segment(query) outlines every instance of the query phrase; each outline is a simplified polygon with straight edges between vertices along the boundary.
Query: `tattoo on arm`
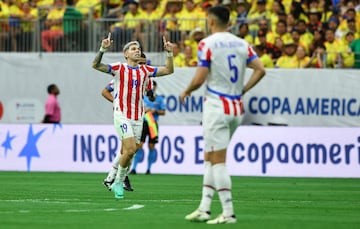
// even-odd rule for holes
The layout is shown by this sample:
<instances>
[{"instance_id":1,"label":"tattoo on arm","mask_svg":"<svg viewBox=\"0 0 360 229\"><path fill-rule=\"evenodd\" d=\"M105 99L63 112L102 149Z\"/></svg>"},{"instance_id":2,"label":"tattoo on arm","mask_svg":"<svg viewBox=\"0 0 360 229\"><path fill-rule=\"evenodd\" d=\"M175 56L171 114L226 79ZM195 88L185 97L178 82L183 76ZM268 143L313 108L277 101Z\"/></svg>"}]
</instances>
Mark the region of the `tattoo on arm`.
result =
<instances>
[{"instance_id":1,"label":"tattoo on arm","mask_svg":"<svg viewBox=\"0 0 360 229\"><path fill-rule=\"evenodd\" d=\"M102 57L104 53L102 52L98 52L98 53L93 61L92 66L95 69L102 72L108 73L108 65L101 63Z\"/></svg>"}]
</instances>

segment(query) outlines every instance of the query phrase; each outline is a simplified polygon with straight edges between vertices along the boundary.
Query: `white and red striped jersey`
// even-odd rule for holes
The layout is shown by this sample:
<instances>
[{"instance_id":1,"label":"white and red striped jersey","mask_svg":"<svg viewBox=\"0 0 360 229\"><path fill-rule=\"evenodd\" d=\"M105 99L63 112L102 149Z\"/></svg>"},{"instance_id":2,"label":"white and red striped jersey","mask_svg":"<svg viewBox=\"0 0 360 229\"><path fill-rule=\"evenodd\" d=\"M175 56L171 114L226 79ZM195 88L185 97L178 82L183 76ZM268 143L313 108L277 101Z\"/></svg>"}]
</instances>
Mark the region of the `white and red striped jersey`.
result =
<instances>
[{"instance_id":1,"label":"white and red striped jersey","mask_svg":"<svg viewBox=\"0 0 360 229\"><path fill-rule=\"evenodd\" d=\"M215 33L202 40L199 44L198 49L198 66L209 67L209 73L206 84L205 98L219 99L223 102L224 112L226 114L238 115L242 113L242 108L241 95L243 88L245 72L247 64L257 57L257 55L250 45L244 40L228 32L218 32L220 33Z\"/></svg>"},{"instance_id":2,"label":"white and red striped jersey","mask_svg":"<svg viewBox=\"0 0 360 229\"><path fill-rule=\"evenodd\" d=\"M135 68L127 65L127 63L113 63L109 65L109 73L113 75L114 79L112 83L113 90L114 96L114 100L113 104L114 110L119 111L127 118L133 120L138 120L143 118L144 112L144 105L143 101L144 95L146 90L152 89L152 82L149 77L155 77L157 72L157 68L152 66L144 65L140 65Z\"/></svg>"}]
</instances>

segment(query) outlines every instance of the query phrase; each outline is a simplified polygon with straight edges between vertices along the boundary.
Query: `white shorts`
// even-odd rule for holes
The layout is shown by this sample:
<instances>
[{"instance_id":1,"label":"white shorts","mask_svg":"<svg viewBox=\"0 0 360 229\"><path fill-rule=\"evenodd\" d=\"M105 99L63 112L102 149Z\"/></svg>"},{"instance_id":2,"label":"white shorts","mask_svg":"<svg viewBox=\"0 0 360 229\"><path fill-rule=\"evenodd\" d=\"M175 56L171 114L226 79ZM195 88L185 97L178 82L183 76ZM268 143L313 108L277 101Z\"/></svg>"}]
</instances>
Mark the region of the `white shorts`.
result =
<instances>
[{"instance_id":1,"label":"white shorts","mask_svg":"<svg viewBox=\"0 0 360 229\"><path fill-rule=\"evenodd\" d=\"M244 115L236 115L238 116L224 114L224 110L222 101L217 99L211 99L207 98L203 104L204 108L203 113L203 130L205 145L205 152L209 152L221 150L227 148L233 134L242 121Z\"/></svg>"},{"instance_id":2,"label":"white shorts","mask_svg":"<svg viewBox=\"0 0 360 229\"><path fill-rule=\"evenodd\" d=\"M135 120L131 120L123 116L121 112L119 111L114 111L114 125L117 132L119 136L120 140L127 139L125 138L135 137L135 140L137 144L139 144L143 127L143 119Z\"/></svg>"}]
</instances>

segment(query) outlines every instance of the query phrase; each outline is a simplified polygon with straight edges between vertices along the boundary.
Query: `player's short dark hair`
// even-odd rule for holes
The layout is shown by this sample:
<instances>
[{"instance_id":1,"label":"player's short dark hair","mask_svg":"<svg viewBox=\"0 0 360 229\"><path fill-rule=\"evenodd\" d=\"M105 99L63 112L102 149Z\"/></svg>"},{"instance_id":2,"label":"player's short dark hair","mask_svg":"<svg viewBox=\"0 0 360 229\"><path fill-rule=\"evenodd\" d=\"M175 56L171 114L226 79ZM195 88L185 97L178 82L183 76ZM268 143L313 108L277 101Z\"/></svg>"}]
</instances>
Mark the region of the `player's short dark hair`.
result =
<instances>
[{"instance_id":1,"label":"player's short dark hair","mask_svg":"<svg viewBox=\"0 0 360 229\"><path fill-rule=\"evenodd\" d=\"M53 91L57 86L55 84L51 84L47 87L47 91L49 94L53 92Z\"/></svg>"},{"instance_id":2,"label":"player's short dark hair","mask_svg":"<svg viewBox=\"0 0 360 229\"><path fill-rule=\"evenodd\" d=\"M215 15L218 19L221 24L226 25L228 24L230 18L230 14L229 9L223 6L214 6L209 9L209 14Z\"/></svg>"},{"instance_id":3,"label":"player's short dark hair","mask_svg":"<svg viewBox=\"0 0 360 229\"><path fill-rule=\"evenodd\" d=\"M73 6L75 4L75 0L66 0L66 5L69 6Z\"/></svg>"}]
</instances>

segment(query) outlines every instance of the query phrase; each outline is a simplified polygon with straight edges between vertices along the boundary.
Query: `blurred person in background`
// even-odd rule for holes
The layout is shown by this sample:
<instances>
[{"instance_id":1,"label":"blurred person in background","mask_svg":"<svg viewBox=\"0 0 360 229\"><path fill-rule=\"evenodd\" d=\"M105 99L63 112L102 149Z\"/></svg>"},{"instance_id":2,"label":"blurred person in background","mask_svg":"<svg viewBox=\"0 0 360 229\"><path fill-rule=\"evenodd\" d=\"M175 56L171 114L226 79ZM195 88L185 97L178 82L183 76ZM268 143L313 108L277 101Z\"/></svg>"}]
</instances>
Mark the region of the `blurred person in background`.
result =
<instances>
[{"instance_id":1,"label":"blurred person in background","mask_svg":"<svg viewBox=\"0 0 360 229\"><path fill-rule=\"evenodd\" d=\"M266 52L266 47L265 47L261 45L257 45L254 50L258 55L261 61L265 68L274 68L274 64L272 59L270 55L267 53Z\"/></svg>"},{"instance_id":2,"label":"blurred person in background","mask_svg":"<svg viewBox=\"0 0 360 229\"><path fill-rule=\"evenodd\" d=\"M253 38L249 33L249 27L247 23L244 23L239 25L239 32L238 37L239 37L245 40L250 44L252 45L254 42L253 43Z\"/></svg>"},{"instance_id":3,"label":"blurred person in background","mask_svg":"<svg viewBox=\"0 0 360 229\"><path fill-rule=\"evenodd\" d=\"M185 56L183 52L181 52L180 44L178 43L173 43L174 62L174 66L177 67L185 67L186 65L185 60Z\"/></svg>"},{"instance_id":4,"label":"blurred person in background","mask_svg":"<svg viewBox=\"0 0 360 229\"><path fill-rule=\"evenodd\" d=\"M335 35L335 31L328 28L325 32L325 40L324 44L326 48L327 54L326 63L326 67L334 68L337 67L343 67L342 54L341 55L343 45L340 39L336 38Z\"/></svg>"},{"instance_id":5,"label":"blurred person in background","mask_svg":"<svg viewBox=\"0 0 360 229\"><path fill-rule=\"evenodd\" d=\"M97 18L101 17L101 0L77 0L75 6L77 10L79 10L82 14L84 19L85 18Z\"/></svg>"},{"instance_id":6,"label":"blurred person in background","mask_svg":"<svg viewBox=\"0 0 360 229\"><path fill-rule=\"evenodd\" d=\"M296 21L302 20L306 22L308 22L308 18L304 9L305 9L302 2L300 1L292 1L291 4L289 15L290 13Z\"/></svg>"},{"instance_id":7,"label":"blurred person in background","mask_svg":"<svg viewBox=\"0 0 360 229\"><path fill-rule=\"evenodd\" d=\"M193 67L197 66L198 62L198 57L193 55L193 50L191 46L187 45L188 46L185 46L184 50L184 54L185 66L188 67Z\"/></svg>"},{"instance_id":8,"label":"blurred person in background","mask_svg":"<svg viewBox=\"0 0 360 229\"><path fill-rule=\"evenodd\" d=\"M140 3L141 7L140 14L141 12L140 19L141 17L140 26L140 39L142 46L144 52L153 51L157 51L161 50L161 44L157 42L159 39L153 39L161 36L161 33L164 33L164 27L160 28L160 21L162 13L162 8L158 7L159 3L158 1L150 0L142 0ZM151 50L152 47L155 50ZM160 29L160 35L159 32L159 27Z\"/></svg>"},{"instance_id":9,"label":"blurred person in background","mask_svg":"<svg viewBox=\"0 0 360 229\"><path fill-rule=\"evenodd\" d=\"M249 6L248 2L245 0L237 0L236 10L237 14L236 23L239 24L245 23L247 22L247 18Z\"/></svg>"},{"instance_id":10,"label":"blurred person in background","mask_svg":"<svg viewBox=\"0 0 360 229\"><path fill-rule=\"evenodd\" d=\"M272 58L274 62L275 64L279 58L283 55L285 46L284 47L284 43L280 37L277 37L275 38L274 49L272 53Z\"/></svg>"},{"instance_id":11,"label":"blurred person in background","mask_svg":"<svg viewBox=\"0 0 360 229\"><path fill-rule=\"evenodd\" d=\"M140 36L140 22L142 18L139 8L139 2L134 0L127 0L122 7L127 10L124 12L118 12L118 21L111 26L111 31L113 31L114 40L115 40L114 46L116 51L120 51L123 45L133 40L138 40Z\"/></svg>"},{"instance_id":12,"label":"blurred person in background","mask_svg":"<svg viewBox=\"0 0 360 229\"><path fill-rule=\"evenodd\" d=\"M312 56L312 55L315 51L319 44L323 44L325 41L325 36L323 31L321 30L315 30L314 33L314 37L310 44L309 45L309 55Z\"/></svg>"},{"instance_id":13,"label":"blurred person in background","mask_svg":"<svg viewBox=\"0 0 360 229\"><path fill-rule=\"evenodd\" d=\"M278 68L298 68L297 62L297 58L295 54L297 49L297 45L291 40L290 40L285 43L284 41L284 50L283 54L276 62L275 67Z\"/></svg>"},{"instance_id":14,"label":"blurred person in background","mask_svg":"<svg viewBox=\"0 0 360 229\"><path fill-rule=\"evenodd\" d=\"M180 0L167 0L164 11L161 17L161 25L164 29L164 35L174 42L180 42L181 40L181 32L179 29L179 25L178 21L179 17L179 12L181 11L182 5L182 1Z\"/></svg>"},{"instance_id":15,"label":"blurred person in background","mask_svg":"<svg viewBox=\"0 0 360 229\"><path fill-rule=\"evenodd\" d=\"M200 27L201 25L200 21L203 20L200 8L197 8L197 6L195 0L185 0L182 9L178 14L178 19L179 29L181 32L181 41L188 39L190 32L194 30L196 28Z\"/></svg>"},{"instance_id":16,"label":"blurred person in background","mask_svg":"<svg viewBox=\"0 0 360 229\"><path fill-rule=\"evenodd\" d=\"M343 40L342 45L343 46L339 47L339 52L341 53L343 61L343 67L346 68L353 68L355 63L355 57L354 53L350 52L349 51L349 45L354 41L355 37L353 32L350 31L346 33L344 41Z\"/></svg>"},{"instance_id":17,"label":"blurred person in background","mask_svg":"<svg viewBox=\"0 0 360 229\"><path fill-rule=\"evenodd\" d=\"M300 44L305 50L306 54L310 53L309 52L308 45L301 40L300 41L300 37L301 39L299 31L295 29L294 29L290 32L291 34L292 40L293 40L295 44L299 46Z\"/></svg>"},{"instance_id":18,"label":"blurred person in background","mask_svg":"<svg viewBox=\"0 0 360 229\"><path fill-rule=\"evenodd\" d=\"M358 38L354 40L350 43L348 52L350 52L354 54L354 68L355 68L359 69L360 67L360 38Z\"/></svg>"},{"instance_id":19,"label":"blurred person in background","mask_svg":"<svg viewBox=\"0 0 360 229\"><path fill-rule=\"evenodd\" d=\"M19 45L18 50L21 52L25 52L34 51L33 43L34 39L35 31L36 19L38 19L38 15L39 13L37 8L32 6L31 6L30 2L27 1L22 3L22 11L23 13L22 18L20 24L21 28L21 32L19 36Z\"/></svg>"},{"instance_id":20,"label":"blurred person in background","mask_svg":"<svg viewBox=\"0 0 360 229\"><path fill-rule=\"evenodd\" d=\"M259 30L260 29L258 24L258 20L263 19L270 21L270 12L266 7L267 0L253 0L249 2L251 6L251 7L248 14L247 19L249 22L249 30L251 35L255 36ZM268 25L269 30L274 29L269 26ZM270 42L271 42L271 40L267 40Z\"/></svg>"},{"instance_id":21,"label":"blurred person in background","mask_svg":"<svg viewBox=\"0 0 360 229\"><path fill-rule=\"evenodd\" d=\"M296 55L296 60L297 68L306 68L311 65L311 61L310 57L306 54L306 50L304 46L300 45L297 46Z\"/></svg>"},{"instance_id":22,"label":"blurred person in background","mask_svg":"<svg viewBox=\"0 0 360 229\"><path fill-rule=\"evenodd\" d=\"M259 19L258 23L259 29L256 35L254 44L257 45L261 43L262 44L264 44L264 42L260 42L259 39L259 35L261 30L261 34L266 37L265 41L273 45L275 44L275 35L271 30L269 26L269 24L268 20L264 19Z\"/></svg>"},{"instance_id":23,"label":"blurred person in background","mask_svg":"<svg viewBox=\"0 0 360 229\"><path fill-rule=\"evenodd\" d=\"M323 29L323 25L321 21L321 12L316 8L310 8L308 12L309 23L308 21L307 25L309 32L314 33L314 31L318 30L322 30Z\"/></svg>"},{"instance_id":24,"label":"blurred person in background","mask_svg":"<svg viewBox=\"0 0 360 229\"><path fill-rule=\"evenodd\" d=\"M281 0L274 0L272 4L271 12L270 15L271 27L273 31L277 31L275 29L279 20L279 14L281 13L285 13L285 8Z\"/></svg>"},{"instance_id":25,"label":"blurred person in background","mask_svg":"<svg viewBox=\"0 0 360 229\"><path fill-rule=\"evenodd\" d=\"M308 31L307 25L305 20L299 20L296 24L296 29L298 32L300 37L299 39L299 43L304 45L308 51L308 47L310 45L314 38L314 34Z\"/></svg>"},{"instance_id":26,"label":"blurred person in background","mask_svg":"<svg viewBox=\"0 0 360 229\"><path fill-rule=\"evenodd\" d=\"M279 20L276 24L275 33L275 37L279 37L284 43L288 43L291 39L292 41L291 34L285 29L287 29L287 25L285 20Z\"/></svg>"},{"instance_id":27,"label":"blurred person in background","mask_svg":"<svg viewBox=\"0 0 360 229\"><path fill-rule=\"evenodd\" d=\"M63 24L65 44L65 51L70 51L74 52L79 51L85 51L83 47L86 42L85 35L84 37L82 33L84 32L83 28L86 26L83 23L83 17L82 13L75 8L75 2L78 0L66 0L66 7L63 18Z\"/></svg>"},{"instance_id":28,"label":"blurred person in background","mask_svg":"<svg viewBox=\"0 0 360 229\"><path fill-rule=\"evenodd\" d=\"M11 0L9 6L9 37L10 41L11 51L18 51L19 35L20 37L21 31L21 21L23 14L22 8L22 4L21 0Z\"/></svg>"},{"instance_id":29,"label":"blurred person in background","mask_svg":"<svg viewBox=\"0 0 360 229\"><path fill-rule=\"evenodd\" d=\"M8 25L9 11L9 6L10 0L3 0L5 1L0 1L0 52L3 51L7 51L6 48L6 44L8 41L9 23Z\"/></svg>"},{"instance_id":30,"label":"blurred person in background","mask_svg":"<svg viewBox=\"0 0 360 229\"><path fill-rule=\"evenodd\" d=\"M46 29L41 32L41 41L42 47L45 51L50 52L52 52L59 48L58 40L64 36L63 25L63 18L65 10L65 5L64 0L54 0L52 7L46 17L45 22L45 27Z\"/></svg>"},{"instance_id":31,"label":"blurred person in background","mask_svg":"<svg viewBox=\"0 0 360 229\"><path fill-rule=\"evenodd\" d=\"M190 32L188 39L187 38L184 42L183 40L183 46L180 47L184 48L187 46L191 46L192 50L193 56L197 58L197 54L198 46L199 42L205 37L205 32L199 27L196 28Z\"/></svg>"},{"instance_id":32,"label":"blurred person in background","mask_svg":"<svg viewBox=\"0 0 360 229\"><path fill-rule=\"evenodd\" d=\"M305 67L309 68L325 68L326 66L326 48L324 44L322 43L318 43L317 45L316 43L315 49L310 59L310 63Z\"/></svg>"},{"instance_id":33,"label":"blurred person in background","mask_svg":"<svg viewBox=\"0 0 360 229\"><path fill-rule=\"evenodd\" d=\"M60 93L60 91L56 84L51 84L47 87L48 97L45 104L45 115L42 121L42 123L60 123L61 119L61 110L60 105L57 99L57 97Z\"/></svg>"}]
</instances>

